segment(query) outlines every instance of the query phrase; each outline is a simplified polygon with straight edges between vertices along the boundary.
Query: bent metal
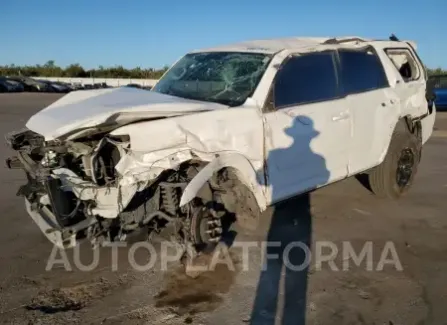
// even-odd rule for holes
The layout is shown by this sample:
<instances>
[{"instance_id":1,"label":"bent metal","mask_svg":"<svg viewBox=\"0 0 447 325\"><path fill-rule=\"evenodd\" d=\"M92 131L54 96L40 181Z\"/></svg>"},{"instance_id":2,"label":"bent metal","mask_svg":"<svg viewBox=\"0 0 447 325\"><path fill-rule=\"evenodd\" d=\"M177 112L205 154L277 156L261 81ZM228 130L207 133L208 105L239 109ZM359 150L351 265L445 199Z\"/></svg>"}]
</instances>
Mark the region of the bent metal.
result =
<instances>
[{"instance_id":1,"label":"bent metal","mask_svg":"<svg viewBox=\"0 0 447 325\"><path fill-rule=\"evenodd\" d=\"M174 64L150 91L126 87L71 92L31 117L26 124L26 129L7 135L7 142L16 154L7 160L9 168L22 168L29 182L20 188L19 194L24 197L27 212L53 244L62 248L72 247L87 239L94 245L123 241L133 232L144 230L149 236L164 231L170 231L172 241L183 247L186 253L194 254L218 243L233 220L244 227L254 227L266 208L282 200L360 173L367 173L372 192L395 200L408 191L416 174L423 146L432 134L436 110L426 89L426 72L413 42L343 37L339 38L296 38L246 42L190 52Z\"/></svg>"}]
</instances>

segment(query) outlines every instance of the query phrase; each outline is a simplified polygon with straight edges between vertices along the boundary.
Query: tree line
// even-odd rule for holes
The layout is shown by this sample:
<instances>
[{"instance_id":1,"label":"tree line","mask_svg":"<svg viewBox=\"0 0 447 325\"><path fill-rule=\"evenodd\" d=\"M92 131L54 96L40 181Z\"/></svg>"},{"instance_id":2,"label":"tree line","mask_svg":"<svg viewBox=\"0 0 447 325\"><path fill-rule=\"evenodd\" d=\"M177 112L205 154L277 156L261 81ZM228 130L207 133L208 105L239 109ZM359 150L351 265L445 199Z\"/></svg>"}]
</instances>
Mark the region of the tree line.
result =
<instances>
[{"instance_id":1,"label":"tree line","mask_svg":"<svg viewBox=\"0 0 447 325\"><path fill-rule=\"evenodd\" d=\"M0 76L15 76L20 75L30 77L75 77L86 78L90 77L95 78L121 78L144 79L159 79L168 68L168 66L158 69L137 67L132 69L127 69L122 66L108 67L99 66L97 69L85 69L79 64L71 64L64 68L56 65L54 60L51 60L43 65L23 66L10 65L2 66L0 64ZM429 75L443 74L447 74L447 70L441 68L433 69L426 68Z\"/></svg>"},{"instance_id":2,"label":"tree line","mask_svg":"<svg viewBox=\"0 0 447 325\"><path fill-rule=\"evenodd\" d=\"M85 69L79 64L71 64L64 68L57 65L53 59L42 65L39 64L31 66L27 65L26 66L6 65L4 66L0 65L0 76L13 76L42 77L56 77L103 78L121 78L144 79L159 79L168 68L168 66L158 69L137 67L132 69L127 69L122 66L108 67L99 66L97 69Z\"/></svg>"},{"instance_id":3,"label":"tree line","mask_svg":"<svg viewBox=\"0 0 447 325\"><path fill-rule=\"evenodd\" d=\"M427 71L429 76L434 75L447 74L447 70L441 68L433 69L429 69L428 67Z\"/></svg>"}]
</instances>

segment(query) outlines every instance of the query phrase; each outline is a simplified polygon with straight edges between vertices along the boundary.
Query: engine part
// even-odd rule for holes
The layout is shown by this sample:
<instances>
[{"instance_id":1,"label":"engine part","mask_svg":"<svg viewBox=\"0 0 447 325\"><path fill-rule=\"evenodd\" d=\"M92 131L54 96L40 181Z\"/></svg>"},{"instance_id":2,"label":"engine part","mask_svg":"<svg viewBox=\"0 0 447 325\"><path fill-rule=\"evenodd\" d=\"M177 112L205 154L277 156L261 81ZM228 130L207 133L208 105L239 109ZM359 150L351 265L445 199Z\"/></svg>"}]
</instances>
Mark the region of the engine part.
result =
<instances>
[{"instance_id":1,"label":"engine part","mask_svg":"<svg viewBox=\"0 0 447 325\"><path fill-rule=\"evenodd\" d=\"M91 154L90 158L90 162L84 162L84 166L86 175L90 175L93 181L97 184L101 186L111 182L116 178L115 167L121 158L125 150L115 141L108 138L103 138L98 145L96 150ZM87 160L84 157L83 160Z\"/></svg>"},{"instance_id":2,"label":"engine part","mask_svg":"<svg viewBox=\"0 0 447 325\"><path fill-rule=\"evenodd\" d=\"M51 203L51 207L52 211L56 218L56 219L60 226L65 227L70 226L81 221L83 219L78 213L81 203L72 192L66 191L61 190L61 181L50 177L45 181L45 186Z\"/></svg>"},{"instance_id":3,"label":"engine part","mask_svg":"<svg viewBox=\"0 0 447 325\"><path fill-rule=\"evenodd\" d=\"M56 167L59 165L58 157L56 152L54 150L50 150L46 152L45 153L41 162L42 166L51 168Z\"/></svg>"}]
</instances>

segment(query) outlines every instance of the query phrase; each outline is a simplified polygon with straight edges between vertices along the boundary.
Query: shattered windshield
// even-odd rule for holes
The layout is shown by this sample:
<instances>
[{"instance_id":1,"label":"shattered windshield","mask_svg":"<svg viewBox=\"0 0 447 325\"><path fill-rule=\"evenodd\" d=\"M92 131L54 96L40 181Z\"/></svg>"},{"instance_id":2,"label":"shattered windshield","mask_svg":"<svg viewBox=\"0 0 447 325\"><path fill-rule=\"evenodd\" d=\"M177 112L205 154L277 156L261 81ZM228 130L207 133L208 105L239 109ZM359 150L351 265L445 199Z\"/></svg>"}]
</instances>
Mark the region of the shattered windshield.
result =
<instances>
[{"instance_id":1,"label":"shattered windshield","mask_svg":"<svg viewBox=\"0 0 447 325\"><path fill-rule=\"evenodd\" d=\"M188 54L178 61L159 81L152 90L158 92L184 98L206 101L221 103L226 105L235 106L241 105L254 91L257 86L271 59L270 55L255 53L221 52L202 52Z\"/></svg>"}]
</instances>

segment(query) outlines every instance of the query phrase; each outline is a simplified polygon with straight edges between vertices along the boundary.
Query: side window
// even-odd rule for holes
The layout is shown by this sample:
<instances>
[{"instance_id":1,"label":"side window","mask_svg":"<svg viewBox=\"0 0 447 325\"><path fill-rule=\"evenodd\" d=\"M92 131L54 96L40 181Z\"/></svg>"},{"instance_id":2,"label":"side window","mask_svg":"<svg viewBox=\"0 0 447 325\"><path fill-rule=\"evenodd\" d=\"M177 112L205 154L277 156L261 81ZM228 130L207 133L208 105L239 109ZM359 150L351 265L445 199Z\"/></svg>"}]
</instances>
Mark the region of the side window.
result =
<instances>
[{"instance_id":1,"label":"side window","mask_svg":"<svg viewBox=\"0 0 447 325\"><path fill-rule=\"evenodd\" d=\"M408 49L387 49L386 53L394 65L401 75L404 81L407 82L419 79L420 75L420 70L419 72L418 66L414 58L411 53Z\"/></svg>"},{"instance_id":2,"label":"side window","mask_svg":"<svg viewBox=\"0 0 447 325\"><path fill-rule=\"evenodd\" d=\"M341 70L341 81L345 94L350 94L364 92L386 87L390 86L389 85L384 69L380 60L376 53L371 50L348 50L342 49L338 51L339 55Z\"/></svg>"},{"instance_id":3,"label":"side window","mask_svg":"<svg viewBox=\"0 0 447 325\"><path fill-rule=\"evenodd\" d=\"M307 54L290 58L279 70L275 80L274 89L274 103L276 108L284 107L319 101L329 100L338 96L337 81L333 57L334 53L333 51L322 52Z\"/></svg>"}]
</instances>

